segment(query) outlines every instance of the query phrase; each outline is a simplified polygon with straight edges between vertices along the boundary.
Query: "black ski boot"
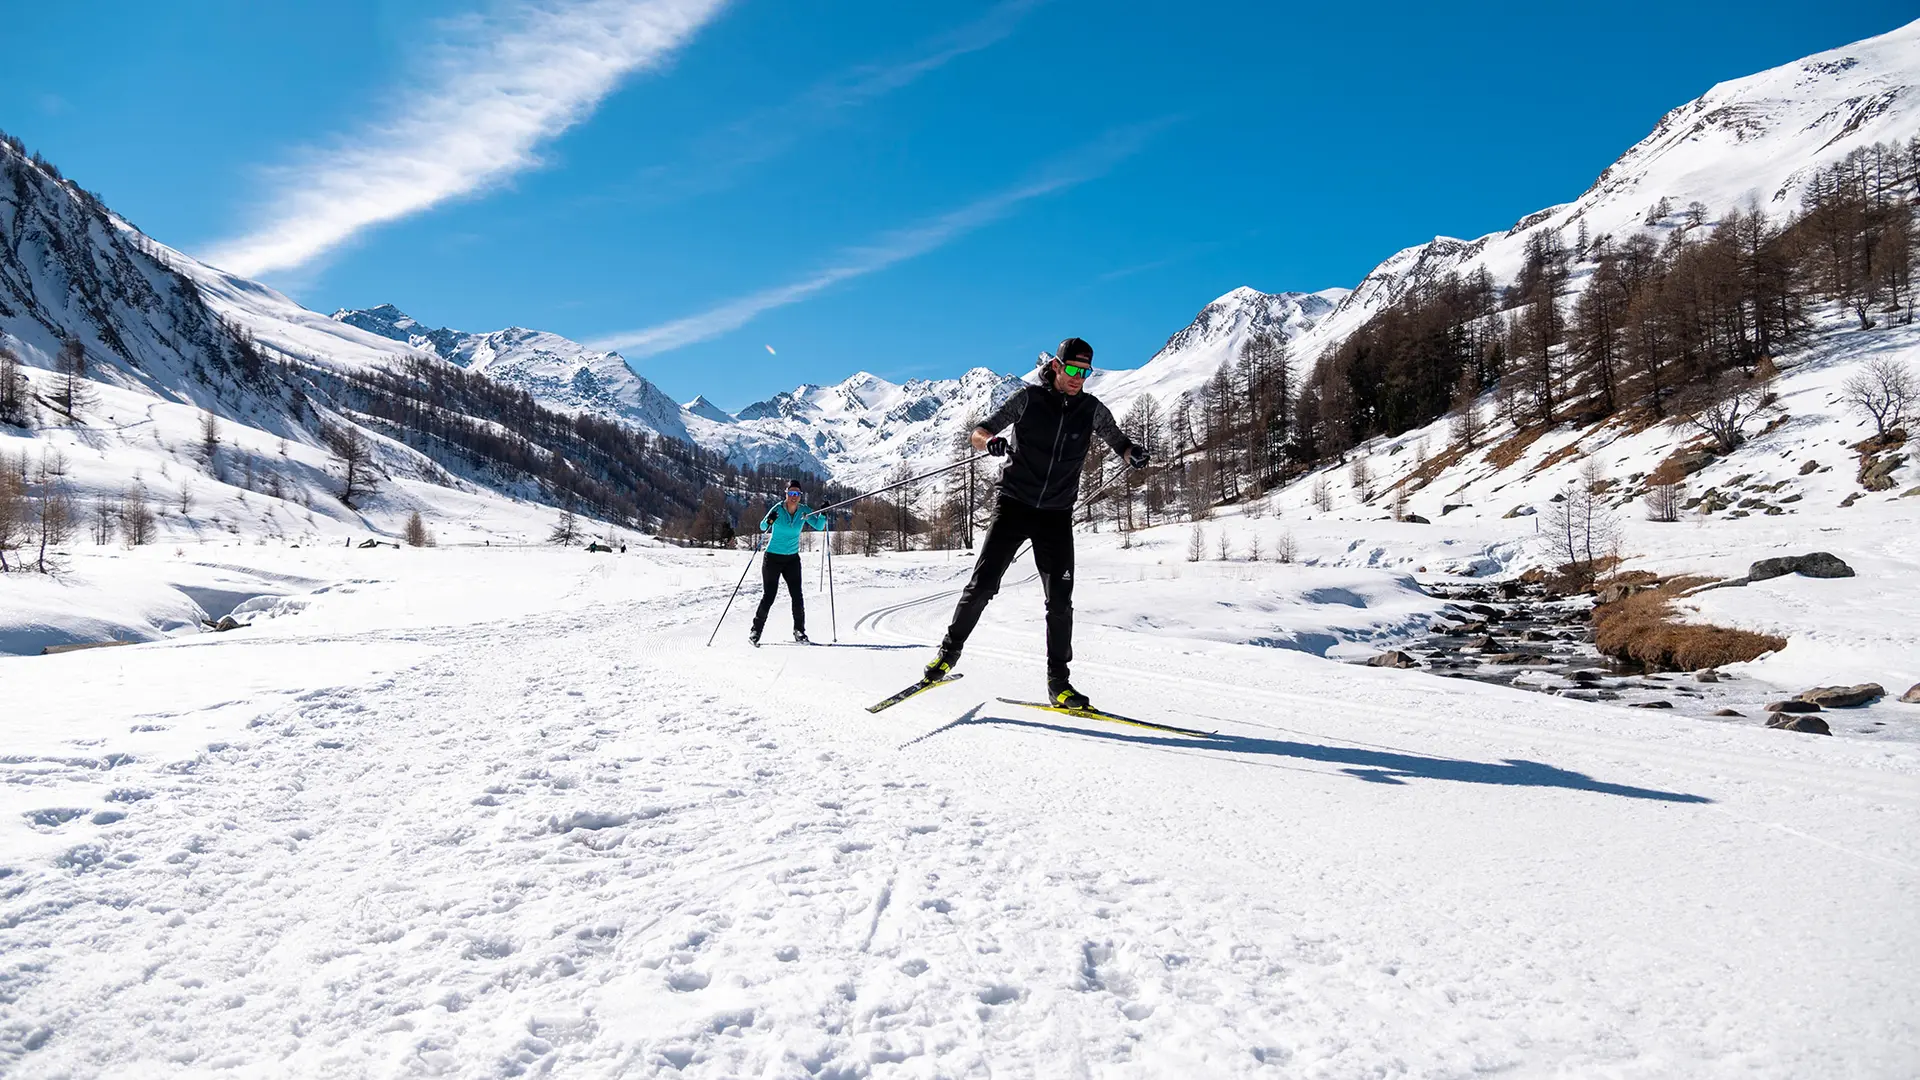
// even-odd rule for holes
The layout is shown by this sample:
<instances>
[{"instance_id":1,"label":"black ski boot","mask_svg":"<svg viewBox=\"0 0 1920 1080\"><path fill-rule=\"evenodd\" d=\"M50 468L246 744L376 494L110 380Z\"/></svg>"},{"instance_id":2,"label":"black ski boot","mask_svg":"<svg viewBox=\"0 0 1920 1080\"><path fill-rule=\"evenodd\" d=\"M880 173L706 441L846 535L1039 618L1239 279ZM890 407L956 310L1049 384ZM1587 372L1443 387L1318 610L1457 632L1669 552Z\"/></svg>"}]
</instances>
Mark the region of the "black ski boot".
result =
<instances>
[{"instance_id":1,"label":"black ski boot","mask_svg":"<svg viewBox=\"0 0 1920 1080\"><path fill-rule=\"evenodd\" d=\"M797 644L806 645L810 645L811 641L805 632L801 630L796 630L793 635L793 639Z\"/></svg>"},{"instance_id":2,"label":"black ski boot","mask_svg":"<svg viewBox=\"0 0 1920 1080\"><path fill-rule=\"evenodd\" d=\"M1050 678L1048 682L1049 703L1057 707L1071 709L1087 709L1091 707L1089 698L1083 694L1074 689L1066 678Z\"/></svg>"},{"instance_id":3,"label":"black ski boot","mask_svg":"<svg viewBox=\"0 0 1920 1080\"><path fill-rule=\"evenodd\" d=\"M957 662L959 657L958 653L951 653L943 648L935 659L927 664L923 671L923 681L932 682L945 677Z\"/></svg>"},{"instance_id":4,"label":"black ski boot","mask_svg":"<svg viewBox=\"0 0 1920 1080\"><path fill-rule=\"evenodd\" d=\"M749 636L750 643L756 648L760 646L761 630L757 628L750 629Z\"/></svg>"}]
</instances>

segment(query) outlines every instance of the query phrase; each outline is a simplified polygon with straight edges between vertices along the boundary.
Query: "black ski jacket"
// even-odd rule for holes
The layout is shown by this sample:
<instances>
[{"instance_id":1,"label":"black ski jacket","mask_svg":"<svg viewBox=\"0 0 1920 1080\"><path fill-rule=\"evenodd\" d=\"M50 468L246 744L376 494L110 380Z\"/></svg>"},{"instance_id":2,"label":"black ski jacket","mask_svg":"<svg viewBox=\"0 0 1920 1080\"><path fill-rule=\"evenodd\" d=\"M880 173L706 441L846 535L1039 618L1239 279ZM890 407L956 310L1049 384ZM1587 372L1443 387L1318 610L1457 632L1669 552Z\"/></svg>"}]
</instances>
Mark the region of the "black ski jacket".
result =
<instances>
[{"instance_id":1,"label":"black ski jacket","mask_svg":"<svg viewBox=\"0 0 1920 1080\"><path fill-rule=\"evenodd\" d=\"M1136 445L1119 429L1109 409L1088 392L1068 396L1048 386L1027 386L1011 396L979 426L997 435L1011 427L1009 459L997 486L1002 496L1039 509L1069 509L1077 497L1081 472L1091 436L1097 433L1116 454L1126 455Z\"/></svg>"}]
</instances>

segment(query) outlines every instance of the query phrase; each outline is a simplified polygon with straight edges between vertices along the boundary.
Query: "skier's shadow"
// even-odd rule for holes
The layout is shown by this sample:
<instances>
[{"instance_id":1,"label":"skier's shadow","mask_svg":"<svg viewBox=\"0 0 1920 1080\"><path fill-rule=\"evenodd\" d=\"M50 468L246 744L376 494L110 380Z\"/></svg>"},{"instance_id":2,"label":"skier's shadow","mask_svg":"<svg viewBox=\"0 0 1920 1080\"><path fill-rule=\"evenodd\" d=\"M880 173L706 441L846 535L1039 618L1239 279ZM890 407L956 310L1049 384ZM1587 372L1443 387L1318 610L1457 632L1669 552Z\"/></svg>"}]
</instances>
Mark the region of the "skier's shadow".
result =
<instances>
[{"instance_id":1,"label":"skier's shadow","mask_svg":"<svg viewBox=\"0 0 1920 1080\"><path fill-rule=\"evenodd\" d=\"M797 643L775 642L768 643L769 647L820 648L828 648L893 651L898 650L926 650L934 646L918 644L877 644L846 642L823 642L815 641L802 646Z\"/></svg>"},{"instance_id":2,"label":"skier's shadow","mask_svg":"<svg viewBox=\"0 0 1920 1080\"><path fill-rule=\"evenodd\" d=\"M1156 734L1145 730L1105 730L1096 726L1080 727L1028 719L979 714L979 706L953 721L920 737L916 742L966 726L1013 727L1169 749L1222 751L1227 753L1281 757L1343 766L1339 771L1362 781L1387 785L1402 785L1412 778L1495 785L1554 787L1632 798L1705 805L1715 800L1702 796L1607 783L1577 772L1523 759L1505 759L1496 763L1424 756L1407 752L1228 735L1201 737Z\"/></svg>"}]
</instances>

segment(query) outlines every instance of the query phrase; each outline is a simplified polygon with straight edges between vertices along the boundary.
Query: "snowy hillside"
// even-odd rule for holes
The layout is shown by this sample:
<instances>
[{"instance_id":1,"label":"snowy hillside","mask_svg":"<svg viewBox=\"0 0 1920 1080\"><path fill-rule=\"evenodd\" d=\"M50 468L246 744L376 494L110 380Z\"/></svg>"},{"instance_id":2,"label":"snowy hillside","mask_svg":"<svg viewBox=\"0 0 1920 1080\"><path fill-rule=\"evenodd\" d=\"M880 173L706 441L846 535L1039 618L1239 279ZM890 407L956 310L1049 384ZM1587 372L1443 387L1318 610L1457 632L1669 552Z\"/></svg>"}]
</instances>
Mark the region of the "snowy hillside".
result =
<instances>
[{"instance_id":1,"label":"snowy hillside","mask_svg":"<svg viewBox=\"0 0 1920 1080\"><path fill-rule=\"evenodd\" d=\"M1644 227L1669 229L1680 224L1690 202L1704 204L1709 222L1752 204L1777 220L1798 209L1807 177L1858 149L1887 141L1904 141L1920 132L1920 20L1889 33L1713 87L1700 98L1671 110L1647 137L1626 152L1574 201L1529 214L1507 231L1467 241L1443 237L1398 252L1377 267L1300 341L1302 356L1311 360L1416 286L1454 272L1465 276L1484 266L1500 284L1513 281L1523 263L1529 237L1555 231L1570 246L1578 232L1621 239Z\"/></svg>"},{"instance_id":2,"label":"snowy hillside","mask_svg":"<svg viewBox=\"0 0 1920 1080\"><path fill-rule=\"evenodd\" d=\"M655 525L693 509L705 487L728 479L718 462L696 454L661 455L623 428L579 426L423 349L308 311L275 290L204 265L147 237L9 139L0 148L0 363L12 384L0 390L0 461L22 489L37 532L24 543L15 506L3 534L6 561L59 567L83 538L95 549L117 545L129 522L146 521L130 544L242 543L303 545L398 537L415 513L445 542L541 539L551 525L554 503L573 500L590 516ZM195 627L192 604L164 587L155 603L129 602L122 584L77 575L49 593L8 574L8 602L0 606L0 654L100 638L145 639Z\"/></svg>"}]
</instances>

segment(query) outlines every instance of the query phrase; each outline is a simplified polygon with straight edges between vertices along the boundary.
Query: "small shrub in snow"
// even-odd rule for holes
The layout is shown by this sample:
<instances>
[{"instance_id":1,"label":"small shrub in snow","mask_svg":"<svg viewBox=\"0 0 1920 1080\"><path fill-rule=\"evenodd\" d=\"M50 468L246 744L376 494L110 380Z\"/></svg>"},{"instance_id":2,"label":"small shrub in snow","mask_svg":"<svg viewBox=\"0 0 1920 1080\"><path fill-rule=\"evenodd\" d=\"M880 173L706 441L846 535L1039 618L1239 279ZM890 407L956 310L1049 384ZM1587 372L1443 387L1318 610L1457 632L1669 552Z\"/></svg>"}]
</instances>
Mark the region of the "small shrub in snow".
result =
<instances>
[{"instance_id":1,"label":"small shrub in snow","mask_svg":"<svg viewBox=\"0 0 1920 1080\"><path fill-rule=\"evenodd\" d=\"M1875 424L1876 436L1883 436L1890 430L1899 428L1911 409L1920 402L1920 381L1904 362L1890 357L1884 357L1869 362L1843 384L1841 401L1852 411Z\"/></svg>"},{"instance_id":2,"label":"small shrub in snow","mask_svg":"<svg viewBox=\"0 0 1920 1080\"><path fill-rule=\"evenodd\" d=\"M218 449L222 439L218 419L211 412L203 411L201 415L198 432L198 449L207 469L211 470L216 466Z\"/></svg>"},{"instance_id":3,"label":"small shrub in snow","mask_svg":"<svg viewBox=\"0 0 1920 1080\"><path fill-rule=\"evenodd\" d=\"M1206 543L1205 530L1196 523L1191 530L1187 553L1187 562L1198 562L1204 557Z\"/></svg>"},{"instance_id":4,"label":"small shrub in snow","mask_svg":"<svg viewBox=\"0 0 1920 1080\"><path fill-rule=\"evenodd\" d=\"M1687 409L1676 418L1675 425L1693 427L1709 435L1721 453L1731 452L1744 442L1743 426L1765 406L1765 397L1758 385L1737 372L1729 371L1696 395Z\"/></svg>"},{"instance_id":5,"label":"small shrub in snow","mask_svg":"<svg viewBox=\"0 0 1920 1080\"><path fill-rule=\"evenodd\" d=\"M554 527L549 536L549 542L566 546L578 540L581 535L576 515L570 503L563 507Z\"/></svg>"},{"instance_id":6,"label":"small shrub in snow","mask_svg":"<svg viewBox=\"0 0 1920 1080\"><path fill-rule=\"evenodd\" d=\"M1350 468L1349 478L1357 499L1362 503L1371 502L1374 496L1374 477L1368 460L1363 457L1355 459Z\"/></svg>"},{"instance_id":7,"label":"small shrub in snow","mask_svg":"<svg viewBox=\"0 0 1920 1080\"><path fill-rule=\"evenodd\" d=\"M1223 528L1218 536L1217 557L1219 561L1228 561L1231 556L1230 538L1228 532Z\"/></svg>"},{"instance_id":8,"label":"small shrub in snow","mask_svg":"<svg viewBox=\"0 0 1920 1080\"><path fill-rule=\"evenodd\" d=\"M92 507L92 539L96 545L104 546L112 542L116 531L115 522L115 508L113 502L105 496L97 496Z\"/></svg>"},{"instance_id":9,"label":"small shrub in snow","mask_svg":"<svg viewBox=\"0 0 1920 1080\"><path fill-rule=\"evenodd\" d=\"M1686 490L1684 482L1652 484L1644 497L1648 519L1652 521L1669 523L1678 521Z\"/></svg>"},{"instance_id":10,"label":"small shrub in snow","mask_svg":"<svg viewBox=\"0 0 1920 1080\"><path fill-rule=\"evenodd\" d=\"M1275 546L1275 556L1278 561L1284 564L1292 564L1297 558L1297 543L1293 534L1288 531L1280 533Z\"/></svg>"},{"instance_id":11,"label":"small shrub in snow","mask_svg":"<svg viewBox=\"0 0 1920 1080\"><path fill-rule=\"evenodd\" d=\"M1257 562L1261 560L1262 550L1258 532L1249 535L1247 554L1248 561Z\"/></svg>"},{"instance_id":12,"label":"small shrub in snow","mask_svg":"<svg viewBox=\"0 0 1920 1080\"><path fill-rule=\"evenodd\" d=\"M1613 555L1618 540L1618 523L1602 496L1608 486L1597 463L1589 460L1579 478L1551 503L1543 530L1548 560L1566 579L1567 586L1582 590L1591 586L1604 561Z\"/></svg>"},{"instance_id":13,"label":"small shrub in snow","mask_svg":"<svg viewBox=\"0 0 1920 1080\"><path fill-rule=\"evenodd\" d=\"M25 534L28 508L26 502L23 483L11 469L0 470L0 572L7 572L19 568L9 559L8 550L18 545Z\"/></svg>"},{"instance_id":14,"label":"small shrub in snow","mask_svg":"<svg viewBox=\"0 0 1920 1080\"><path fill-rule=\"evenodd\" d=\"M411 513L404 530L404 538L407 545L418 548L434 546L433 538L426 528L420 512L416 510Z\"/></svg>"},{"instance_id":15,"label":"small shrub in snow","mask_svg":"<svg viewBox=\"0 0 1920 1080\"><path fill-rule=\"evenodd\" d=\"M1323 512L1330 512L1333 507L1333 497L1330 485L1324 475L1316 479L1311 489L1311 500L1314 507Z\"/></svg>"}]
</instances>

